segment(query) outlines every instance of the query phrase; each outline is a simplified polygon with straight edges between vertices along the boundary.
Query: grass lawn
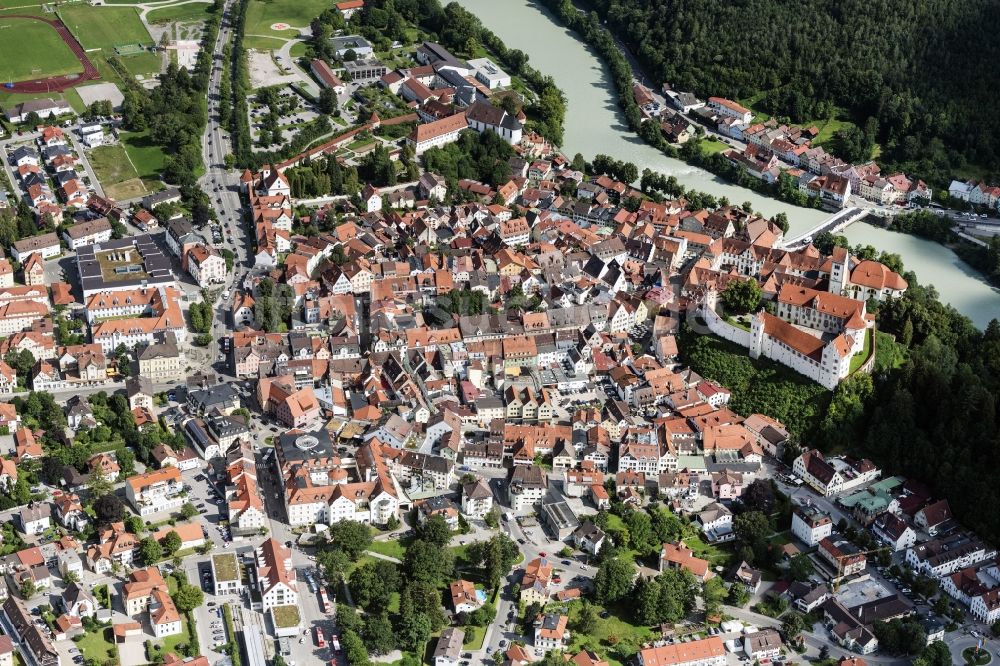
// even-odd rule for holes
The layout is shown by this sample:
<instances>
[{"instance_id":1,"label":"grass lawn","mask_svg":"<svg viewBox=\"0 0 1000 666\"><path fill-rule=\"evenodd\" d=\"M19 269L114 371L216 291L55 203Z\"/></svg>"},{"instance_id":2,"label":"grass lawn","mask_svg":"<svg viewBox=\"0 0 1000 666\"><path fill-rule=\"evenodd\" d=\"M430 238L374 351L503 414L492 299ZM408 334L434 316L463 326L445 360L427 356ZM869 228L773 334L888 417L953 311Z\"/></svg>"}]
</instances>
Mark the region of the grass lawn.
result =
<instances>
[{"instance_id":1,"label":"grass lawn","mask_svg":"<svg viewBox=\"0 0 1000 666\"><path fill-rule=\"evenodd\" d=\"M283 46L286 40L282 38L260 35L246 36L244 42L244 47L253 49L260 51L278 50Z\"/></svg>"},{"instance_id":2,"label":"grass lawn","mask_svg":"<svg viewBox=\"0 0 1000 666\"><path fill-rule=\"evenodd\" d=\"M700 146L701 152L706 155L724 152L731 147L720 141L713 139L706 139L701 141Z\"/></svg>"},{"instance_id":3,"label":"grass lawn","mask_svg":"<svg viewBox=\"0 0 1000 666\"><path fill-rule=\"evenodd\" d=\"M305 42L298 42L291 47L289 52L292 57L297 58L306 56L307 46Z\"/></svg>"},{"instance_id":4,"label":"grass lawn","mask_svg":"<svg viewBox=\"0 0 1000 666\"><path fill-rule=\"evenodd\" d=\"M100 663L103 663L108 660L117 656L117 648L111 639L112 629L109 627L86 632L76 644L85 659L93 659Z\"/></svg>"},{"instance_id":5,"label":"grass lawn","mask_svg":"<svg viewBox=\"0 0 1000 666\"><path fill-rule=\"evenodd\" d=\"M160 73L161 69L161 58L159 54L150 52L144 52L142 53L120 58L121 62L130 73L134 76L141 76L145 78L154 77Z\"/></svg>"},{"instance_id":6,"label":"grass lawn","mask_svg":"<svg viewBox=\"0 0 1000 666\"><path fill-rule=\"evenodd\" d=\"M86 111L86 105L75 88L64 91L64 98L79 115Z\"/></svg>"},{"instance_id":7,"label":"grass lawn","mask_svg":"<svg viewBox=\"0 0 1000 666\"><path fill-rule=\"evenodd\" d=\"M370 555L365 554L360 557L354 562L349 565L347 570L344 575L349 579L351 573L356 569L361 566L368 563L377 561L377 558Z\"/></svg>"},{"instance_id":8,"label":"grass lawn","mask_svg":"<svg viewBox=\"0 0 1000 666\"><path fill-rule=\"evenodd\" d=\"M852 374L858 370L870 357L872 352L872 342L873 330L868 328L865 333L863 349L860 353L854 355L851 360L849 372Z\"/></svg>"},{"instance_id":9,"label":"grass lawn","mask_svg":"<svg viewBox=\"0 0 1000 666\"><path fill-rule=\"evenodd\" d=\"M708 560L713 568L719 566L724 568L728 568L733 558L732 552L716 545L705 543L701 538L700 534L684 534L684 543L692 550L697 557Z\"/></svg>"},{"instance_id":10,"label":"grass lawn","mask_svg":"<svg viewBox=\"0 0 1000 666\"><path fill-rule=\"evenodd\" d=\"M130 7L94 8L87 5L65 6L59 10L60 17L86 49L100 48L106 51L105 55L113 55L113 50L116 45L139 43L148 45L154 42L139 17L138 9Z\"/></svg>"},{"instance_id":11,"label":"grass lawn","mask_svg":"<svg viewBox=\"0 0 1000 666\"><path fill-rule=\"evenodd\" d=\"M618 531L625 530L626 526L622 519L616 514L608 513L607 530L610 531Z\"/></svg>"},{"instance_id":12,"label":"grass lawn","mask_svg":"<svg viewBox=\"0 0 1000 666\"><path fill-rule=\"evenodd\" d=\"M471 544L467 544L451 547L450 549L454 555L456 566L468 566L468 557L467 553Z\"/></svg>"},{"instance_id":13,"label":"grass lawn","mask_svg":"<svg viewBox=\"0 0 1000 666\"><path fill-rule=\"evenodd\" d=\"M475 626L467 626L463 628L465 632L465 640L463 644L463 649L474 651L481 649L485 638L485 627Z\"/></svg>"},{"instance_id":14,"label":"grass lawn","mask_svg":"<svg viewBox=\"0 0 1000 666\"><path fill-rule=\"evenodd\" d=\"M607 618L599 618L595 630L587 636L573 631L567 653L574 654L583 649L589 649L606 658L611 666L621 666L624 659L634 655L643 644L654 639L654 633L647 627L634 625L620 618L627 614L628 608L608 608L610 613ZM569 605L570 626L572 627L582 607L582 602L574 602ZM599 605L593 604L598 613L602 613L605 609ZM616 640L617 644L613 648L610 643Z\"/></svg>"},{"instance_id":15,"label":"grass lawn","mask_svg":"<svg viewBox=\"0 0 1000 666\"><path fill-rule=\"evenodd\" d=\"M835 133L839 131L853 126L854 124L848 120L839 119L836 116L824 121L822 120L811 123L803 123L805 127L815 124L820 131L813 143L816 144L822 144L832 139Z\"/></svg>"},{"instance_id":16,"label":"grass lawn","mask_svg":"<svg viewBox=\"0 0 1000 666\"><path fill-rule=\"evenodd\" d=\"M147 137L145 132L139 133L122 133L121 141L135 169L141 178L159 181L159 175L163 168L166 157L161 148L150 141Z\"/></svg>"},{"instance_id":17,"label":"grass lawn","mask_svg":"<svg viewBox=\"0 0 1000 666\"><path fill-rule=\"evenodd\" d=\"M168 6L148 12L146 18L148 23L160 23L174 21L189 21L206 20L212 14L211 9L213 5L209 3L204 4L194 3Z\"/></svg>"},{"instance_id":18,"label":"grass lawn","mask_svg":"<svg viewBox=\"0 0 1000 666\"><path fill-rule=\"evenodd\" d=\"M377 541L373 541L368 549L369 551L402 560L406 553L406 546L399 540L394 540Z\"/></svg>"},{"instance_id":19,"label":"grass lawn","mask_svg":"<svg viewBox=\"0 0 1000 666\"><path fill-rule=\"evenodd\" d=\"M724 318L726 322L732 325L747 331L751 330L749 325L740 320L728 315Z\"/></svg>"},{"instance_id":20,"label":"grass lawn","mask_svg":"<svg viewBox=\"0 0 1000 666\"><path fill-rule=\"evenodd\" d=\"M354 151L364 148L375 143L373 139L369 137L365 137L354 141L347 145L347 149Z\"/></svg>"},{"instance_id":21,"label":"grass lawn","mask_svg":"<svg viewBox=\"0 0 1000 666\"><path fill-rule=\"evenodd\" d=\"M325 0L253 0L247 9L246 26L246 35L272 35L290 38L296 36L296 31L292 30L278 31L273 30L269 27L275 23L286 23L296 28L308 27L312 20L330 6Z\"/></svg>"},{"instance_id":22,"label":"grass lawn","mask_svg":"<svg viewBox=\"0 0 1000 666\"><path fill-rule=\"evenodd\" d=\"M88 153L88 158L100 182L105 189L126 181L139 178L139 174L132 165L124 148L120 145L99 146Z\"/></svg>"},{"instance_id":23,"label":"grass lawn","mask_svg":"<svg viewBox=\"0 0 1000 666\"><path fill-rule=\"evenodd\" d=\"M80 72L84 71L82 65L52 27L45 23L32 19L4 18L0 15L0 64L0 77L3 83L11 81L15 82Z\"/></svg>"},{"instance_id":24,"label":"grass lawn","mask_svg":"<svg viewBox=\"0 0 1000 666\"><path fill-rule=\"evenodd\" d=\"M769 542L773 545L779 545L777 546L785 545L792 542L792 537L790 531L783 531L785 532L776 533L770 537Z\"/></svg>"},{"instance_id":25,"label":"grass lawn","mask_svg":"<svg viewBox=\"0 0 1000 666\"><path fill-rule=\"evenodd\" d=\"M169 652L178 652L177 645L186 644L190 641L188 621L186 615L181 614L182 630L180 633L166 637L161 640L155 640L153 645L160 645L162 649L158 652L165 655Z\"/></svg>"}]
</instances>

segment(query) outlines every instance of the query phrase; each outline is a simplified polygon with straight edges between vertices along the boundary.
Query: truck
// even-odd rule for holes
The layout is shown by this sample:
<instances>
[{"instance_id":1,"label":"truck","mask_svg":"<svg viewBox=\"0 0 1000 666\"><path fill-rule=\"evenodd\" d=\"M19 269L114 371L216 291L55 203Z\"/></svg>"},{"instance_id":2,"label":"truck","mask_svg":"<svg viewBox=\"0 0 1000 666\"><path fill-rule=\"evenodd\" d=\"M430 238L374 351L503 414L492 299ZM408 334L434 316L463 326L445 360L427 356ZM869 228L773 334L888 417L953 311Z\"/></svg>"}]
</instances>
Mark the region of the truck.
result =
<instances>
[{"instance_id":1,"label":"truck","mask_svg":"<svg viewBox=\"0 0 1000 666\"><path fill-rule=\"evenodd\" d=\"M335 634L331 638L331 644L333 649L335 653L340 653L341 649L339 641L339 637Z\"/></svg>"},{"instance_id":2,"label":"truck","mask_svg":"<svg viewBox=\"0 0 1000 666\"><path fill-rule=\"evenodd\" d=\"M321 628L317 627L315 631L315 638L317 647L322 648L326 647L326 641L323 632Z\"/></svg>"},{"instance_id":3,"label":"truck","mask_svg":"<svg viewBox=\"0 0 1000 666\"><path fill-rule=\"evenodd\" d=\"M332 608L325 588L321 588L319 592L320 606L321 611L325 614L329 614L331 612Z\"/></svg>"}]
</instances>

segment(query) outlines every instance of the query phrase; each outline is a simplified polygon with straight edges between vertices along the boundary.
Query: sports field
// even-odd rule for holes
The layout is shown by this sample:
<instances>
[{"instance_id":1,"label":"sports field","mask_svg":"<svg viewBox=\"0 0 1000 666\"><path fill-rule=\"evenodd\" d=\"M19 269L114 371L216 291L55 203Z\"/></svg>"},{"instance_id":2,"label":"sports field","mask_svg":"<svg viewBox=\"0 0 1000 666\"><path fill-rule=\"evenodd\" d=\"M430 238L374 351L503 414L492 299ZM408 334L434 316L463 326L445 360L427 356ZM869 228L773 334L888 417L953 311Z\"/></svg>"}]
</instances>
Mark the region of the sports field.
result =
<instances>
[{"instance_id":1,"label":"sports field","mask_svg":"<svg viewBox=\"0 0 1000 666\"><path fill-rule=\"evenodd\" d=\"M206 20L211 14L212 4L187 3L179 5L166 7L149 11L146 15L147 23L160 23L172 21L195 21Z\"/></svg>"},{"instance_id":2,"label":"sports field","mask_svg":"<svg viewBox=\"0 0 1000 666\"><path fill-rule=\"evenodd\" d=\"M81 72L84 68L67 45L49 24L26 18L5 18L0 14L0 77L3 83L30 80Z\"/></svg>"},{"instance_id":3,"label":"sports field","mask_svg":"<svg viewBox=\"0 0 1000 666\"><path fill-rule=\"evenodd\" d=\"M112 55L115 45L138 43L148 45L153 43L151 36L141 21L137 9L129 7L103 7L97 8L86 5L60 7L59 14L63 21L85 49L103 49L106 56Z\"/></svg>"},{"instance_id":4,"label":"sports field","mask_svg":"<svg viewBox=\"0 0 1000 666\"><path fill-rule=\"evenodd\" d=\"M326 0L252 0L247 10L246 35L270 35L290 38L296 35L296 30L275 31L269 27L275 23L286 23L295 28L307 28L312 20L330 6Z\"/></svg>"}]
</instances>

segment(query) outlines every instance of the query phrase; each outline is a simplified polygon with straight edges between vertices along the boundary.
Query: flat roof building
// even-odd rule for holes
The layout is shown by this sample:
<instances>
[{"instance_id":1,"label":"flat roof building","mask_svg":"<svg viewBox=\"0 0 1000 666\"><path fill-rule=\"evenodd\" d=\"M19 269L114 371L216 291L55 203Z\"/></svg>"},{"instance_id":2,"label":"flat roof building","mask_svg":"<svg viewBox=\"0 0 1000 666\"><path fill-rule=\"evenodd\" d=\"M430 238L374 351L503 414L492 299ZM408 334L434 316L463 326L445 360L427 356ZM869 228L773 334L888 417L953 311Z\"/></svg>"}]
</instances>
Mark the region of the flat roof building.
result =
<instances>
[{"instance_id":1,"label":"flat roof building","mask_svg":"<svg viewBox=\"0 0 1000 666\"><path fill-rule=\"evenodd\" d=\"M569 537L580 525L579 520L567 503L562 500L543 502L540 513L543 521L553 535L561 541Z\"/></svg>"},{"instance_id":2,"label":"flat roof building","mask_svg":"<svg viewBox=\"0 0 1000 666\"><path fill-rule=\"evenodd\" d=\"M77 255L78 273L85 300L96 293L175 285L170 262L148 233L136 236L98 243L79 248Z\"/></svg>"}]
</instances>

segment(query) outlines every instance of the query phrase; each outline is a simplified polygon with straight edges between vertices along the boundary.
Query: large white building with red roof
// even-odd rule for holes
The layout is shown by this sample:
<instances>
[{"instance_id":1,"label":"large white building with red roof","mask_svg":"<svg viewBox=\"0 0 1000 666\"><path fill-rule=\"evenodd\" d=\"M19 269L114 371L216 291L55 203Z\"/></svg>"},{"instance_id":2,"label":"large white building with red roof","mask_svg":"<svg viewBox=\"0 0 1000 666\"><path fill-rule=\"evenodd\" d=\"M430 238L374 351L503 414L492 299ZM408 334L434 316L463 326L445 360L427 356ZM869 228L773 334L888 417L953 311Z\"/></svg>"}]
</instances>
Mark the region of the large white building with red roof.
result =
<instances>
[{"instance_id":1,"label":"large white building with red roof","mask_svg":"<svg viewBox=\"0 0 1000 666\"><path fill-rule=\"evenodd\" d=\"M292 565L291 550L272 538L268 538L255 552L255 556L257 579L261 596L262 613L276 606L296 605L298 601L298 588L295 571Z\"/></svg>"},{"instance_id":2,"label":"large white building with red roof","mask_svg":"<svg viewBox=\"0 0 1000 666\"><path fill-rule=\"evenodd\" d=\"M851 359L854 355L863 351L866 330L864 326L857 330L851 330L837 334L832 340L826 340L768 313L761 311L754 316L751 327L750 357L755 358L765 357L787 366L831 390L850 374Z\"/></svg>"}]
</instances>

